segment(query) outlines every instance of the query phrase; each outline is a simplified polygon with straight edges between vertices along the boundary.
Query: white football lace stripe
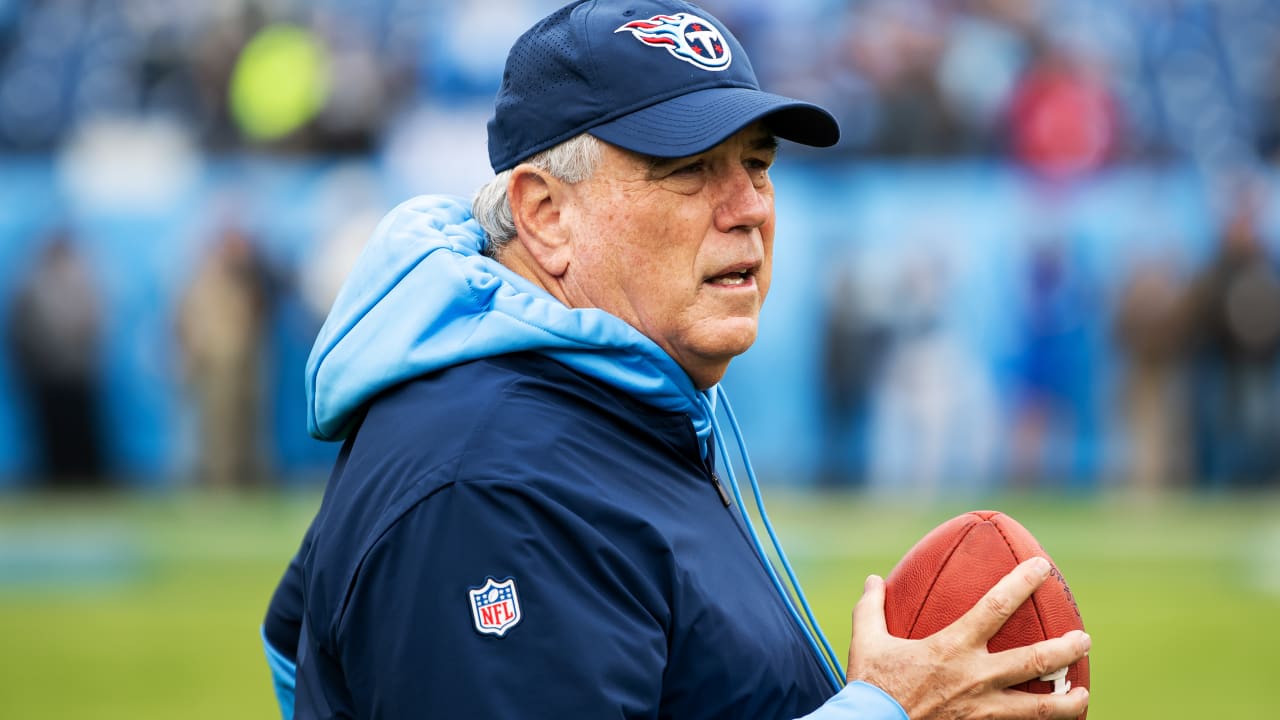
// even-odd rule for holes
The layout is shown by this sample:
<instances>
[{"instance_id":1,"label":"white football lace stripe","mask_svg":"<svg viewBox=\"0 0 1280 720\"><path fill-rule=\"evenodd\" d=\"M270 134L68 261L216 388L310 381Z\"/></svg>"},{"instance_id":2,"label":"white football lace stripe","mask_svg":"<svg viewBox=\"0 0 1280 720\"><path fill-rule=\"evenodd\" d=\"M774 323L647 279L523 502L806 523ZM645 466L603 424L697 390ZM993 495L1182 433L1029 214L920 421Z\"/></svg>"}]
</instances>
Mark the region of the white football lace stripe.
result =
<instances>
[{"instance_id":1,"label":"white football lace stripe","mask_svg":"<svg viewBox=\"0 0 1280 720\"><path fill-rule=\"evenodd\" d=\"M1040 680L1047 682L1052 681L1054 684L1054 689L1052 694L1057 695L1065 694L1071 689L1071 685L1070 681L1066 679L1068 668L1065 667L1041 677Z\"/></svg>"}]
</instances>

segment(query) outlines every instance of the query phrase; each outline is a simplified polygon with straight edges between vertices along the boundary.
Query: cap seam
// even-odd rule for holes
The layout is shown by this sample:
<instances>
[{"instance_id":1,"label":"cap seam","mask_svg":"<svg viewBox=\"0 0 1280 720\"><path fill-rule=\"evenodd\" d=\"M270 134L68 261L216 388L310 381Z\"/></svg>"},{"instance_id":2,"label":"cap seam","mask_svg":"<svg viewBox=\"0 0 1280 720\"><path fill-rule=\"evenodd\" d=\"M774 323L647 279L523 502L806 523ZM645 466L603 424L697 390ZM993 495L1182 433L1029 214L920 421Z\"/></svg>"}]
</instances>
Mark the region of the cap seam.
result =
<instances>
[{"instance_id":1,"label":"cap seam","mask_svg":"<svg viewBox=\"0 0 1280 720\"><path fill-rule=\"evenodd\" d=\"M591 76L588 83L590 91L594 94L601 93L601 86L599 74L599 65L596 61L595 50L592 33L586 31L590 22L590 16L599 5L591 4L586 8L581 21L583 40L586 46L589 59L589 71Z\"/></svg>"}]
</instances>

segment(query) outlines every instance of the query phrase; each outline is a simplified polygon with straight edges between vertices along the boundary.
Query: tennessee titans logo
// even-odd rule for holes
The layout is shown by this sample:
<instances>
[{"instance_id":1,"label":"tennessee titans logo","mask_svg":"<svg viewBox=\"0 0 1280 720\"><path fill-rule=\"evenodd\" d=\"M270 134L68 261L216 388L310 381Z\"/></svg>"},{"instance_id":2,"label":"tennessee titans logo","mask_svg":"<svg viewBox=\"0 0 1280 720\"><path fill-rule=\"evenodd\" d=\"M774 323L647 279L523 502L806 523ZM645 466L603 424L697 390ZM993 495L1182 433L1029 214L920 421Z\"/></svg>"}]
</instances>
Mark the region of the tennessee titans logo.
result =
<instances>
[{"instance_id":1,"label":"tennessee titans logo","mask_svg":"<svg viewBox=\"0 0 1280 720\"><path fill-rule=\"evenodd\" d=\"M500 583L489 577L482 587L468 589L471 612L475 628L481 634L490 634L502 637L521 620L521 609L512 577Z\"/></svg>"},{"instance_id":2,"label":"tennessee titans logo","mask_svg":"<svg viewBox=\"0 0 1280 720\"><path fill-rule=\"evenodd\" d=\"M618 28L615 32L629 31L636 38L648 45L665 48L672 56L706 70L719 71L728 68L732 60L730 49L721 32L714 26L704 19L688 13L678 13L674 15L657 15L647 20L632 21Z\"/></svg>"}]
</instances>

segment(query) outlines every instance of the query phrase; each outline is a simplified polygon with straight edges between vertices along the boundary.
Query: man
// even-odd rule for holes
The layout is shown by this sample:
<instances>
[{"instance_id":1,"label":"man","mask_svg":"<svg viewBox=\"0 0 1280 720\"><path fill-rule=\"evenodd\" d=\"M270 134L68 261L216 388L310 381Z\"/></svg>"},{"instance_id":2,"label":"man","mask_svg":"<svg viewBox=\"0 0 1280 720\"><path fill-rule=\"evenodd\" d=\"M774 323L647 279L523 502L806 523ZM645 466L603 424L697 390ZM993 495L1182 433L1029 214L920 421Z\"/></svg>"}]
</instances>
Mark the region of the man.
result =
<instances>
[{"instance_id":1,"label":"man","mask_svg":"<svg viewBox=\"0 0 1280 720\"><path fill-rule=\"evenodd\" d=\"M572 4L536 24L512 48L490 126L490 159L498 177L476 196L473 215L457 200L419 197L385 218L340 295L318 340L307 371L312 433L346 439L321 508L274 598L263 629L285 714L298 718L500 717L505 718L778 718L1075 717L1086 708L1086 695L1034 696L1000 689L1078 660L1088 639L1074 636L999 655L987 655L984 642L1043 579L1048 567L1025 566L1001 583L968 619L927 641L894 639L885 632L882 581L872 577L857 608L847 687L821 655L744 524L715 414L719 382L731 359L751 346L770 277L774 216L770 172L777 136L817 146L833 145L839 132L829 114L813 105L762 93L738 41L704 11L677 0L589 0Z\"/></svg>"},{"instance_id":2,"label":"man","mask_svg":"<svg viewBox=\"0 0 1280 720\"><path fill-rule=\"evenodd\" d=\"M107 482L100 411L103 396L101 300L90 267L69 229L57 228L47 237L30 274L20 281L10 307L7 339L19 392L26 402L28 415L24 424L33 431L36 467L40 484L50 489L106 486Z\"/></svg>"},{"instance_id":3,"label":"man","mask_svg":"<svg viewBox=\"0 0 1280 720\"><path fill-rule=\"evenodd\" d=\"M196 478L204 485L227 490L257 486L263 481L265 463L261 448L262 363L259 356L263 341L268 335L273 291L271 273L250 236L233 223L221 228L196 268L179 305L176 331L183 359L183 377L197 413L200 439Z\"/></svg>"}]
</instances>

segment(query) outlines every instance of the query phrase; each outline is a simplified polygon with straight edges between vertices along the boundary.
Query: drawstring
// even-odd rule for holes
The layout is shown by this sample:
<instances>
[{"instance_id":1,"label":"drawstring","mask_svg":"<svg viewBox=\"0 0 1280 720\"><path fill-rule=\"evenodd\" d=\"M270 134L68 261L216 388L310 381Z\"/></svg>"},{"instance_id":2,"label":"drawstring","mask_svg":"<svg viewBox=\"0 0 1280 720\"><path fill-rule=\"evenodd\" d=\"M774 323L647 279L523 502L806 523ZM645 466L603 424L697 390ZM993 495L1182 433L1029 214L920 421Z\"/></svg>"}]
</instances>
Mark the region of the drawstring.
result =
<instances>
[{"instance_id":1,"label":"drawstring","mask_svg":"<svg viewBox=\"0 0 1280 720\"><path fill-rule=\"evenodd\" d=\"M758 482L747 453L743 436L724 389L716 384L715 395L698 393L711 418L712 432L734 498L751 540L776 590L782 598L793 619L800 628L836 692L842 690L844 673L835 653L816 620L797 578L766 513ZM807 622L801 616L768 557L747 511L715 414L717 400L722 403L738 446L740 456L747 474L759 515L796 596L802 606Z\"/></svg>"}]
</instances>

